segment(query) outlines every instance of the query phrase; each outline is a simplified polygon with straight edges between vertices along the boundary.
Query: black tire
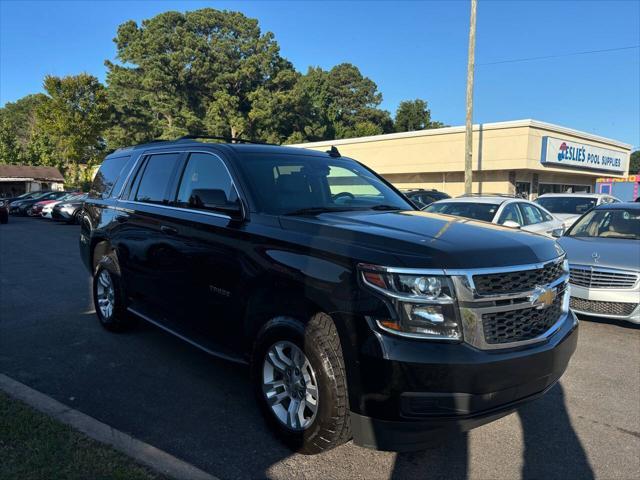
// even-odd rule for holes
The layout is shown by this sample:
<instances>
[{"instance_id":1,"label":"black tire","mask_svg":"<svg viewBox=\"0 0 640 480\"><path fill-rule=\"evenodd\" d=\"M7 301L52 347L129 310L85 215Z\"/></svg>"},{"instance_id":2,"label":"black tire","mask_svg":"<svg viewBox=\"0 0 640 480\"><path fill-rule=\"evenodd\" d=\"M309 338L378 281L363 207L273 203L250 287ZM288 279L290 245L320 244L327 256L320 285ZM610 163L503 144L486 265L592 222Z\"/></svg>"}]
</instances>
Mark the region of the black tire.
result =
<instances>
[{"instance_id":1,"label":"black tire","mask_svg":"<svg viewBox=\"0 0 640 480\"><path fill-rule=\"evenodd\" d=\"M323 313L317 313L306 324L288 317L279 317L270 321L264 326L259 334L253 349L251 366L254 391L264 417L274 433L283 443L293 450L303 454L317 454L341 445L351 438L346 374L340 341L336 328L331 317ZM293 430L279 420L267 402L263 389L263 372L265 357L272 346L279 341L289 341L301 348L315 372L319 396L316 415L311 424L303 430Z\"/></svg>"},{"instance_id":2,"label":"black tire","mask_svg":"<svg viewBox=\"0 0 640 480\"><path fill-rule=\"evenodd\" d=\"M5 216L0 216L0 224L8 224L9 218L8 214Z\"/></svg>"},{"instance_id":3,"label":"black tire","mask_svg":"<svg viewBox=\"0 0 640 480\"><path fill-rule=\"evenodd\" d=\"M126 297L123 291L119 268L116 260L114 256L111 254L103 256L99 261L94 272L92 289L94 308L101 325L107 330L111 332L122 332L131 326L133 322L132 317L127 310L124 300ZM113 285L112 306L112 310L110 315L105 315L101 310L99 303L99 285L101 276L105 271Z\"/></svg>"}]
</instances>

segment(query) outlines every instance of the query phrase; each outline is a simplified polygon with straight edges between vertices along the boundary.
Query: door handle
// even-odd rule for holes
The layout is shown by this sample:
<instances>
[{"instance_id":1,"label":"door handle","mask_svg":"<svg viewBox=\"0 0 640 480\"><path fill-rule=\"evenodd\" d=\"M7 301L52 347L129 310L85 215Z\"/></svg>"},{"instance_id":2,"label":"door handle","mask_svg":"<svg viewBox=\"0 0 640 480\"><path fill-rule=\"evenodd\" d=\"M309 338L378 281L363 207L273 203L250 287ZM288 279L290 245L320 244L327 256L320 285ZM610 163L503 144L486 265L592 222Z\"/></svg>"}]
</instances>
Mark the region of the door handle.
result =
<instances>
[{"instance_id":1,"label":"door handle","mask_svg":"<svg viewBox=\"0 0 640 480\"><path fill-rule=\"evenodd\" d=\"M162 225L160 228L160 230L164 233L171 235L176 235L178 234L178 230L175 228L170 226Z\"/></svg>"}]
</instances>

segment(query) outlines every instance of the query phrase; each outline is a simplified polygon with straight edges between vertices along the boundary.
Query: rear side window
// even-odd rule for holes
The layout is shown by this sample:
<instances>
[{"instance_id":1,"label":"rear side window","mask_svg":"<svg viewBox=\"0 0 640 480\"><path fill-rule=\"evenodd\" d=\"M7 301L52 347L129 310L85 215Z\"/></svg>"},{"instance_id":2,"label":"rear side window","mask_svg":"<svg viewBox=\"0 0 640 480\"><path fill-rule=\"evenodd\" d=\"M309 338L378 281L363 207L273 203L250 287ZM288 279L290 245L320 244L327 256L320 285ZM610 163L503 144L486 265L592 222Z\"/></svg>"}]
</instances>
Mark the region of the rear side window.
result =
<instances>
[{"instance_id":1,"label":"rear side window","mask_svg":"<svg viewBox=\"0 0 640 480\"><path fill-rule=\"evenodd\" d=\"M123 172L125 166L130 158L130 156L122 156L118 157L111 157L104 160L94 178L90 194L91 198L99 198L103 199L109 197L114 185Z\"/></svg>"},{"instance_id":2,"label":"rear side window","mask_svg":"<svg viewBox=\"0 0 640 480\"><path fill-rule=\"evenodd\" d=\"M166 199L167 189L171 179L173 172L180 154L159 154L150 156L147 160L135 196L136 201L151 203L163 203Z\"/></svg>"},{"instance_id":3,"label":"rear side window","mask_svg":"<svg viewBox=\"0 0 640 480\"><path fill-rule=\"evenodd\" d=\"M177 204L182 207L198 208L197 198L204 198L215 199L215 203L221 205L232 204L238 201L238 196L232 179L223 163L217 156L203 153L191 153L181 179L180 185L176 200Z\"/></svg>"}]
</instances>

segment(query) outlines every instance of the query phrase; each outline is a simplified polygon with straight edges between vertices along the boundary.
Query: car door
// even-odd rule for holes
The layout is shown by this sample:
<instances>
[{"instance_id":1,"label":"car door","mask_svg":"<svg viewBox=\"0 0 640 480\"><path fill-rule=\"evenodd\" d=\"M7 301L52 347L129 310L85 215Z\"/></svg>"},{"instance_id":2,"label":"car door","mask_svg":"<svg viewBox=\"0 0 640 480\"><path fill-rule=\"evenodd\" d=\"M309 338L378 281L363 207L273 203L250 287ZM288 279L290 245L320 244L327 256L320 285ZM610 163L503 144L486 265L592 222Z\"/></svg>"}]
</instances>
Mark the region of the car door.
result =
<instances>
[{"instance_id":1,"label":"car door","mask_svg":"<svg viewBox=\"0 0 640 480\"><path fill-rule=\"evenodd\" d=\"M173 316L173 285L171 280L175 277L175 273L182 260L181 253L171 229L168 224L172 210L168 208L170 187L173 183L182 154L174 152L160 152L147 155L143 158L127 198L118 204L127 212L121 216L121 224L114 236L114 240L123 277L135 309L157 321L170 321Z\"/></svg>"},{"instance_id":2,"label":"car door","mask_svg":"<svg viewBox=\"0 0 640 480\"><path fill-rule=\"evenodd\" d=\"M518 205L522 215L523 221L522 229L534 233L549 235L551 235L551 231L554 230L554 226L553 217L544 213L542 210L532 203L523 202L519 202Z\"/></svg>"},{"instance_id":3,"label":"car door","mask_svg":"<svg viewBox=\"0 0 640 480\"><path fill-rule=\"evenodd\" d=\"M239 195L229 169L221 155L211 151L187 152L182 164L172 196L171 206L175 209L169 224L165 222L172 230L173 239L181 253L181 260L174 273L175 288L173 292L181 330L190 335L192 331L216 344L216 350L221 351L220 344L233 350L233 343L238 341L242 324L240 308L246 297L241 281L242 270L247 266L243 260L243 224L226 211L240 205Z\"/></svg>"},{"instance_id":4,"label":"car door","mask_svg":"<svg viewBox=\"0 0 640 480\"><path fill-rule=\"evenodd\" d=\"M522 227L523 223L523 220L521 212L516 202L512 202L506 204L502 209L497 221L498 224L503 225L508 221L516 223Z\"/></svg>"}]
</instances>

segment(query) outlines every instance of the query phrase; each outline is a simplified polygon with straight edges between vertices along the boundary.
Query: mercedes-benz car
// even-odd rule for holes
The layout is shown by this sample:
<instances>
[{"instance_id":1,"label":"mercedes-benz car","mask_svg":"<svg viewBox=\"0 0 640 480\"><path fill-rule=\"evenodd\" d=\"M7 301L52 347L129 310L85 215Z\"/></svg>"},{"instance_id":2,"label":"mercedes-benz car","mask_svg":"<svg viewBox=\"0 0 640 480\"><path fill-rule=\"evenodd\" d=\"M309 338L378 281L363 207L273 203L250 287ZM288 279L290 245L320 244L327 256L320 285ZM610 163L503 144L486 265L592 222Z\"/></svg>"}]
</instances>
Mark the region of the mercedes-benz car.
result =
<instances>
[{"instance_id":1,"label":"mercedes-benz car","mask_svg":"<svg viewBox=\"0 0 640 480\"><path fill-rule=\"evenodd\" d=\"M592 316L612 318L629 321L638 324L640 319L640 204L631 202L604 205L598 206L581 217L566 233L559 241L566 252L570 265L571 307L577 313Z\"/></svg>"}]
</instances>

